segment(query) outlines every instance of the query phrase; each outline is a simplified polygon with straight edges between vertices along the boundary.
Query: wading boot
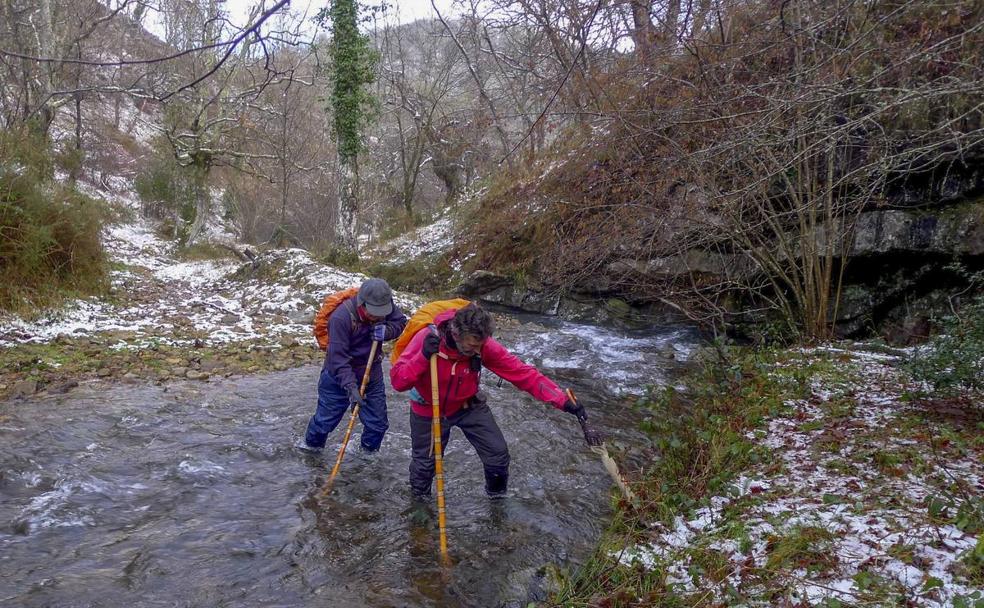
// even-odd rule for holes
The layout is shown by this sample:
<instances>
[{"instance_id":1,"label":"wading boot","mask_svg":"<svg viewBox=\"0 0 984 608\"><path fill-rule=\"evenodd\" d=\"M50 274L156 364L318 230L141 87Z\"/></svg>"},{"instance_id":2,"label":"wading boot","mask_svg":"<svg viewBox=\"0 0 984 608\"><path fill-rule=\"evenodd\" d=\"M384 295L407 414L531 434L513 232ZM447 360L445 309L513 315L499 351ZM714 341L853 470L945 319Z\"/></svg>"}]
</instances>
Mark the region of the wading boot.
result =
<instances>
[{"instance_id":1,"label":"wading boot","mask_svg":"<svg viewBox=\"0 0 984 608\"><path fill-rule=\"evenodd\" d=\"M508 478L508 473L492 473L486 472L485 477L486 481L485 486L486 493L489 498L495 500L505 498L507 494Z\"/></svg>"},{"instance_id":2,"label":"wading boot","mask_svg":"<svg viewBox=\"0 0 984 608\"><path fill-rule=\"evenodd\" d=\"M430 492L420 492L411 489L411 503L408 509L404 511L404 515L407 515L411 523L416 526L421 526L425 525L430 521L432 514L430 506L431 500L431 496Z\"/></svg>"},{"instance_id":3,"label":"wading boot","mask_svg":"<svg viewBox=\"0 0 984 608\"><path fill-rule=\"evenodd\" d=\"M304 437L302 436L297 438L293 445L297 449L304 452L311 454L319 454L322 452L323 448L308 445Z\"/></svg>"}]
</instances>

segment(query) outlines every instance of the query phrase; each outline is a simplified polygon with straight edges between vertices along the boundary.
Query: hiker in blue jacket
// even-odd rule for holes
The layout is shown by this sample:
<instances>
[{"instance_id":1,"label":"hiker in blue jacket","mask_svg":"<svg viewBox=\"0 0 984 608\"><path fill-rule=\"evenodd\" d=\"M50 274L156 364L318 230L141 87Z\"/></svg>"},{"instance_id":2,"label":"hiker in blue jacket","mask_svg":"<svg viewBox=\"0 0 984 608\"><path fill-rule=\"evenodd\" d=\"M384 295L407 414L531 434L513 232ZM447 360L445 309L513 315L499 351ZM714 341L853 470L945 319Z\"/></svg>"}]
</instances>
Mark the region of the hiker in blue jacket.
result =
<instances>
[{"instance_id":1,"label":"hiker in blue jacket","mask_svg":"<svg viewBox=\"0 0 984 608\"><path fill-rule=\"evenodd\" d=\"M362 451L373 452L378 450L388 427L387 408L381 362L383 349L377 348L364 397L360 395L359 386L367 365L372 342L397 339L408 321L406 315L393 303L392 292L386 281L376 278L365 281L359 289L357 296L344 301L329 316L329 343L318 386L318 403L316 411L310 420L304 438L298 441L297 447L305 451L320 452L326 443L327 436L341 421L349 407L359 406L359 416L364 428L361 437Z\"/></svg>"}]
</instances>

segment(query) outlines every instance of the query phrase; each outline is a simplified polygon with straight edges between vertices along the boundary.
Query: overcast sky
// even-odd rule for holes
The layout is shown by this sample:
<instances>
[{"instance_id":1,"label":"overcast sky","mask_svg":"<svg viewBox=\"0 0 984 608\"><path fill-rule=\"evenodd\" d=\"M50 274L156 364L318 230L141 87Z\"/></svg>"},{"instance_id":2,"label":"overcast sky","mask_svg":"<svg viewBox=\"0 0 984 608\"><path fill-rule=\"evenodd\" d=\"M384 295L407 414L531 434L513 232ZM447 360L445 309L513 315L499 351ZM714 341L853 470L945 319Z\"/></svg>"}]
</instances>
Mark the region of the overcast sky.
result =
<instances>
[{"instance_id":1,"label":"overcast sky","mask_svg":"<svg viewBox=\"0 0 984 608\"><path fill-rule=\"evenodd\" d=\"M390 5L387 14L394 15L402 23L433 16L433 11L430 0L388 0L386 5ZM261 0L226 0L226 7L236 25L243 25L250 8ZM309 16L317 13L320 9L328 4L331 0L292 0L290 4L291 11L299 14L306 12ZM451 5L453 0L434 0L443 15L447 15L452 13ZM266 4L271 5L270 0Z\"/></svg>"},{"instance_id":2,"label":"overcast sky","mask_svg":"<svg viewBox=\"0 0 984 608\"><path fill-rule=\"evenodd\" d=\"M408 23L419 19L435 17L430 0L387 0L387 7L385 19L389 23ZM264 0L225 0L224 7L228 13L230 21L237 26L244 26L251 8ZM331 0L291 0L289 10L296 15L303 16L306 23L311 23L310 19L322 8L329 4ZM159 37L163 38L163 26L156 11L152 9L143 25L151 32ZM455 14L452 0L435 0L435 3L443 16L447 17ZM266 6L272 6L274 0L266 0ZM313 24L306 34L313 34ZM381 0L369 0L374 5Z\"/></svg>"}]
</instances>

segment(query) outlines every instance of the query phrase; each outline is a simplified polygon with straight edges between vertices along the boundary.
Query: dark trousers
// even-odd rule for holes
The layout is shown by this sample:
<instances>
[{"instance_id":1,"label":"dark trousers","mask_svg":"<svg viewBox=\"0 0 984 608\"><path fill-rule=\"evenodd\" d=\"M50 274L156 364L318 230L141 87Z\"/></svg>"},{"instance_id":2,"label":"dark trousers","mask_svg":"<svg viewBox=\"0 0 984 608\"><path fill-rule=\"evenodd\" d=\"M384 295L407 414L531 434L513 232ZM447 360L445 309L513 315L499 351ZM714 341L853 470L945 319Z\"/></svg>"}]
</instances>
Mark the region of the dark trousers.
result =
<instances>
[{"instance_id":1,"label":"dark trousers","mask_svg":"<svg viewBox=\"0 0 984 608\"><path fill-rule=\"evenodd\" d=\"M502 494L506 492L510 459L506 442L488 406L482 403L460 410L450 417L441 419L441 433L442 455L448 444L451 427L457 426L476 451L483 464L486 481L486 490L491 494ZM412 456L409 468L411 489L414 495L429 495L435 472L435 462L432 445L432 419L410 412L410 424L412 447Z\"/></svg>"},{"instance_id":2,"label":"dark trousers","mask_svg":"<svg viewBox=\"0 0 984 608\"><path fill-rule=\"evenodd\" d=\"M322 370L318 388L318 403L316 411L310 420L305 435L305 441L309 446L320 448L325 445L327 437L338 425L345 415L350 406L347 393L327 370ZM379 448L388 427L388 423L384 381L380 380L368 383L365 396L365 406L360 408L359 417L364 427L361 436L361 446L368 451L375 451Z\"/></svg>"}]
</instances>

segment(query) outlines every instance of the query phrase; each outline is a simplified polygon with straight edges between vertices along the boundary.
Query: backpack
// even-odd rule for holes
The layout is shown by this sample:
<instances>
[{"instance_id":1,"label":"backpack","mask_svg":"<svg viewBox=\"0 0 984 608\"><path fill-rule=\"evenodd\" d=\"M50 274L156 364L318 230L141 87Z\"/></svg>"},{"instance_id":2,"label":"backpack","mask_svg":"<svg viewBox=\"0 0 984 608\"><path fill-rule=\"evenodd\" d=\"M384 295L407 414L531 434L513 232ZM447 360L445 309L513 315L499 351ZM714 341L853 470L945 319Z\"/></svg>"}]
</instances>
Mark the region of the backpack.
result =
<instances>
[{"instance_id":1,"label":"backpack","mask_svg":"<svg viewBox=\"0 0 984 608\"><path fill-rule=\"evenodd\" d=\"M315 317L313 325L313 333L317 341L319 348L323 351L327 351L329 340L329 317L334 311L346 301L356 296L360 290L357 286L330 294L325 297L320 309ZM353 326L357 322L353 317Z\"/></svg>"},{"instance_id":2,"label":"backpack","mask_svg":"<svg viewBox=\"0 0 984 608\"><path fill-rule=\"evenodd\" d=\"M461 299L454 299L450 300L441 300L428 303L424 305L414 313L408 321L403 331L394 344L390 357L391 363L395 363L401 354L417 332L431 325L435 317L446 310L463 308L471 303L467 300Z\"/></svg>"}]
</instances>

